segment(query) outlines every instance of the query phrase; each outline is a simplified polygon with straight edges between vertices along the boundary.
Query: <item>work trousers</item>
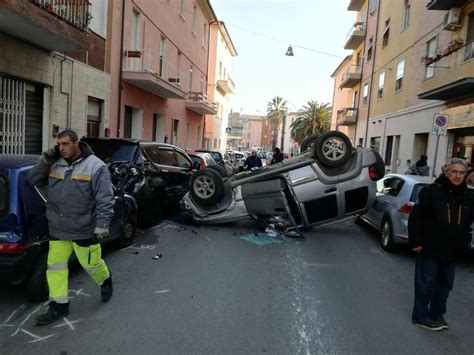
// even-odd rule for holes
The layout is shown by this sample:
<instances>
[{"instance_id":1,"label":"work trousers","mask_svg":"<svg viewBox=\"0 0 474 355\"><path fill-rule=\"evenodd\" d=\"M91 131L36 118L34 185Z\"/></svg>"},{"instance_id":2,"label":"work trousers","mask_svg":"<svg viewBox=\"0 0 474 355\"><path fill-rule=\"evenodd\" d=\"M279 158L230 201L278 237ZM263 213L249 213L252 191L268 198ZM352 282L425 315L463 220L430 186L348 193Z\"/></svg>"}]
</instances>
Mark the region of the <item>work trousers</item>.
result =
<instances>
[{"instance_id":1,"label":"work trousers","mask_svg":"<svg viewBox=\"0 0 474 355\"><path fill-rule=\"evenodd\" d=\"M416 255L415 270L415 299L412 317L412 322L419 323L441 320L446 312L447 301L449 294L453 287L455 275L455 263L451 261L446 261L438 257L421 253Z\"/></svg>"},{"instance_id":2,"label":"work trousers","mask_svg":"<svg viewBox=\"0 0 474 355\"><path fill-rule=\"evenodd\" d=\"M68 303L68 262L73 250L81 265L91 277L96 284L100 285L111 275L101 255L101 248L100 244L94 244L87 246L81 246L73 241L67 240L51 240L49 243L49 250L47 262L47 270L46 274L48 283L50 300L59 303Z\"/></svg>"}]
</instances>

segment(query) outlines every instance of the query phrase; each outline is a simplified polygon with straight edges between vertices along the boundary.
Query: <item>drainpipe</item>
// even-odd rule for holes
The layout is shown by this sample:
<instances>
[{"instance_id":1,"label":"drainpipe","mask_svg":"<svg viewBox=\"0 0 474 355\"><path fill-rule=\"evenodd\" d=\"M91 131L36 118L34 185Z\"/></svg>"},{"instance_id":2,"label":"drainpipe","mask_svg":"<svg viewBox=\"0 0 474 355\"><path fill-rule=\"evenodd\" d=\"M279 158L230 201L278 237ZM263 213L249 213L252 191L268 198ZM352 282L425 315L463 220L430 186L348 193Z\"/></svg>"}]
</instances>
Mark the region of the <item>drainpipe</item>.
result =
<instances>
[{"instance_id":1,"label":"drainpipe","mask_svg":"<svg viewBox=\"0 0 474 355\"><path fill-rule=\"evenodd\" d=\"M119 74L118 97L118 111L117 124L116 137L120 137L120 130L122 110L122 83L123 73L122 75L123 69L123 54L124 34L125 0L122 0L122 7L121 30L121 34L120 51Z\"/></svg>"},{"instance_id":2,"label":"drainpipe","mask_svg":"<svg viewBox=\"0 0 474 355\"><path fill-rule=\"evenodd\" d=\"M375 67L376 54L378 38L378 28L381 9L381 1L378 2L376 26L375 39L373 42L374 49L373 56L372 68L371 73L369 89L368 105L367 110L367 118L364 142L364 147L367 147L367 143L369 123L370 110L372 98L372 91ZM366 11L369 11L369 7L368 10Z\"/></svg>"}]
</instances>

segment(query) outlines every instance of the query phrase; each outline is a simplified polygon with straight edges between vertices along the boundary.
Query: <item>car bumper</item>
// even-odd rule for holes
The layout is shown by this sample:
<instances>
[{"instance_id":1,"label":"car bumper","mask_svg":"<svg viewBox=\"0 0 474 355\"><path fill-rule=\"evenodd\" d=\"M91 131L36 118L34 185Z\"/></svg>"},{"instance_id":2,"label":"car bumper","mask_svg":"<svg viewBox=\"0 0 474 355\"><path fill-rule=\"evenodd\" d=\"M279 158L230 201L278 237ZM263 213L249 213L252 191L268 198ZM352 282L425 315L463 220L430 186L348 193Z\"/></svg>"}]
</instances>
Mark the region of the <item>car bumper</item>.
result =
<instances>
[{"instance_id":1,"label":"car bumper","mask_svg":"<svg viewBox=\"0 0 474 355\"><path fill-rule=\"evenodd\" d=\"M14 255L0 254L0 282L10 284L18 284L24 281L28 274L32 265L41 251L39 247L32 247L22 254Z\"/></svg>"}]
</instances>

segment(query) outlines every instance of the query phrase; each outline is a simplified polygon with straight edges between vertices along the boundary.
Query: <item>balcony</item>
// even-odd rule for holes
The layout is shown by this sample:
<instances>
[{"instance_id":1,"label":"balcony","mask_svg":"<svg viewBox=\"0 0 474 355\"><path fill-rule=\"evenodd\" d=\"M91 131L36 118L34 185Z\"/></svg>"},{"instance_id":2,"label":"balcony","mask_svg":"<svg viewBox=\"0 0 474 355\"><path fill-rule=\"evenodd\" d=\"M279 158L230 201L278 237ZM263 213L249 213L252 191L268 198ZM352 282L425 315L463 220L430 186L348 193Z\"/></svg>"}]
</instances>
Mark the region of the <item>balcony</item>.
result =
<instances>
[{"instance_id":1,"label":"balcony","mask_svg":"<svg viewBox=\"0 0 474 355\"><path fill-rule=\"evenodd\" d=\"M347 10L350 11L359 11L364 3L365 0L350 0L349 3Z\"/></svg>"},{"instance_id":2,"label":"balcony","mask_svg":"<svg viewBox=\"0 0 474 355\"><path fill-rule=\"evenodd\" d=\"M460 100L468 96L472 96L474 92L474 41L467 44L455 52L450 52L449 55L441 55L440 58L433 61L434 65L438 66L444 69L443 71L437 71L434 76L422 82L421 93L417 95L421 99L451 101ZM431 64L429 61L427 64Z\"/></svg>"},{"instance_id":3,"label":"balcony","mask_svg":"<svg viewBox=\"0 0 474 355\"><path fill-rule=\"evenodd\" d=\"M352 108L343 108L342 110L338 110L337 113L337 125L340 126L346 126L355 125L357 122L358 108L354 108L350 107Z\"/></svg>"},{"instance_id":4,"label":"balcony","mask_svg":"<svg viewBox=\"0 0 474 355\"><path fill-rule=\"evenodd\" d=\"M428 10L449 10L452 8L458 8L463 6L470 0L431 0L426 6Z\"/></svg>"},{"instance_id":5,"label":"balcony","mask_svg":"<svg viewBox=\"0 0 474 355\"><path fill-rule=\"evenodd\" d=\"M346 38L346 43L345 41L344 49L350 49L355 50L364 41L366 33L366 27L364 22L356 22L351 29L348 34Z\"/></svg>"},{"instance_id":6,"label":"balcony","mask_svg":"<svg viewBox=\"0 0 474 355\"><path fill-rule=\"evenodd\" d=\"M190 92L187 99L185 104L186 108L197 113L205 115L208 114L213 115L217 114L218 104L214 100L210 99L206 93L200 92Z\"/></svg>"},{"instance_id":7,"label":"balcony","mask_svg":"<svg viewBox=\"0 0 474 355\"><path fill-rule=\"evenodd\" d=\"M87 38L87 34L90 17L90 3L86 0L0 0L0 32L3 32L22 41L47 50L62 51L84 51L89 49Z\"/></svg>"},{"instance_id":8,"label":"balcony","mask_svg":"<svg viewBox=\"0 0 474 355\"><path fill-rule=\"evenodd\" d=\"M128 83L166 99L187 99L188 78L172 63L150 49L141 49L139 50L124 50L124 56L122 76L124 81Z\"/></svg>"},{"instance_id":9,"label":"balcony","mask_svg":"<svg viewBox=\"0 0 474 355\"><path fill-rule=\"evenodd\" d=\"M341 81L340 88L351 88L355 86L356 84L360 83L362 75L361 70L362 66L360 65L352 65L343 73Z\"/></svg>"},{"instance_id":10,"label":"balcony","mask_svg":"<svg viewBox=\"0 0 474 355\"><path fill-rule=\"evenodd\" d=\"M228 74L224 73L225 74L220 74L217 81L217 86L226 94L230 94L234 93L235 87L235 85L233 81L229 76Z\"/></svg>"}]
</instances>

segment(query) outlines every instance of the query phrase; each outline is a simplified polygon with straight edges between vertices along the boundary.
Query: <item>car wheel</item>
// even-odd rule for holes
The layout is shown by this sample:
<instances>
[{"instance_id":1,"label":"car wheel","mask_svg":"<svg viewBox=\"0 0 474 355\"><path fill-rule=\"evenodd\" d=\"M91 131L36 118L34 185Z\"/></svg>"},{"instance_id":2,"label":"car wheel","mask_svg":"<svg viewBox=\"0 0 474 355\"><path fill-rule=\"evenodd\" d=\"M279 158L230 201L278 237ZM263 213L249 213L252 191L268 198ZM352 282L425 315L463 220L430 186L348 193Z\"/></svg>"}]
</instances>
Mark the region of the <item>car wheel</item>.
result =
<instances>
[{"instance_id":1,"label":"car wheel","mask_svg":"<svg viewBox=\"0 0 474 355\"><path fill-rule=\"evenodd\" d=\"M389 219L388 218L383 221L382 225L380 242L382 249L388 252L392 252L396 251L397 247L396 243L393 240L393 230L392 225Z\"/></svg>"},{"instance_id":2,"label":"car wheel","mask_svg":"<svg viewBox=\"0 0 474 355\"><path fill-rule=\"evenodd\" d=\"M316 142L320 135L319 134L315 134L308 137L303 140L300 147L300 151L303 152L313 148Z\"/></svg>"},{"instance_id":3,"label":"car wheel","mask_svg":"<svg viewBox=\"0 0 474 355\"><path fill-rule=\"evenodd\" d=\"M195 201L203 205L211 205L217 202L222 199L224 190L224 183L222 178L219 173L212 169L205 169L200 171L193 175L191 186L191 195Z\"/></svg>"},{"instance_id":4,"label":"car wheel","mask_svg":"<svg viewBox=\"0 0 474 355\"><path fill-rule=\"evenodd\" d=\"M129 217L124 226L120 237L118 240L118 244L120 248L128 247L129 246L133 243L135 236L136 230L136 226L137 224L135 218L131 217Z\"/></svg>"},{"instance_id":5,"label":"car wheel","mask_svg":"<svg viewBox=\"0 0 474 355\"><path fill-rule=\"evenodd\" d=\"M353 148L349 138L344 133L336 131L329 131L320 135L314 146L314 153L318 161L322 164L328 167L337 167L343 165L350 158Z\"/></svg>"},{"instance_id":6,"label":"car wheel","mask_svg":"<svg viewBox=\"0 0 474 355\"><path fill-rule=\"evenodd\" d=\"M47 260L47 253L46 251L39 254L37 259L31 267L30 272L24 284L25 288L26 298L31 302L37 303L45 301L48 297L49 291L47 282L46 278Z\"/></svg>"},{"instance_id":7,"label":"car wheel","mask_svg":"<svg viewBox=\"0 0 474 355\"><path fill-rule=\"evenodd\" d=\"M224 167L220 165L210 165L206 168L214 170L219 173L222 178L227 178L229 175L225 167Z\"/></svg>"}]
</instances>

